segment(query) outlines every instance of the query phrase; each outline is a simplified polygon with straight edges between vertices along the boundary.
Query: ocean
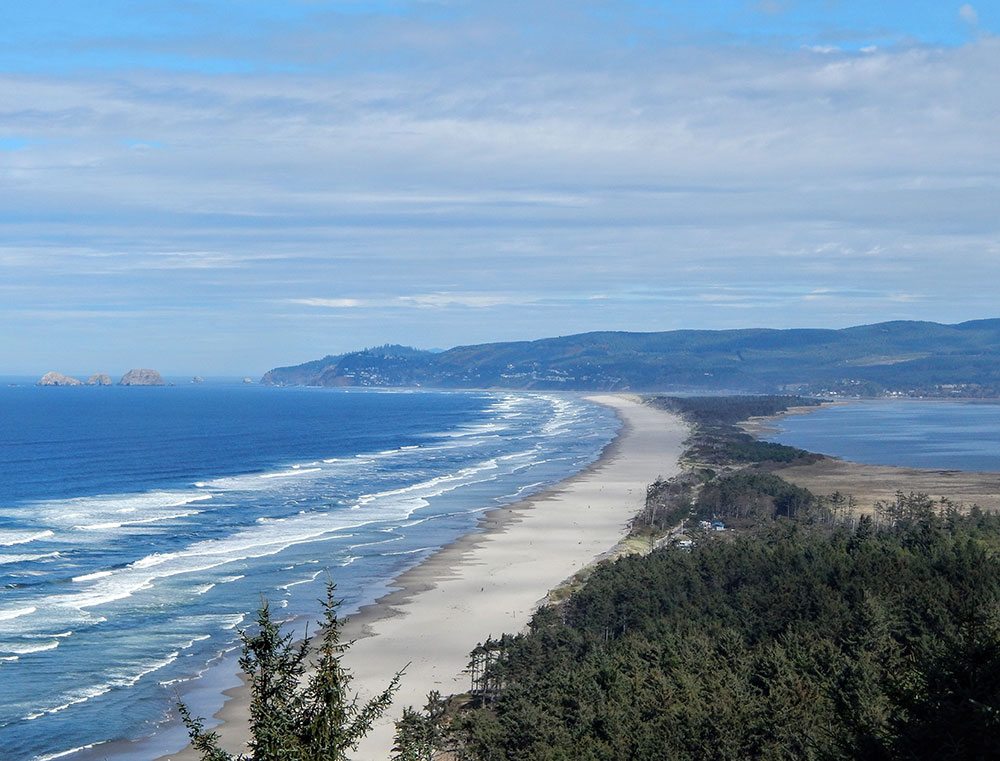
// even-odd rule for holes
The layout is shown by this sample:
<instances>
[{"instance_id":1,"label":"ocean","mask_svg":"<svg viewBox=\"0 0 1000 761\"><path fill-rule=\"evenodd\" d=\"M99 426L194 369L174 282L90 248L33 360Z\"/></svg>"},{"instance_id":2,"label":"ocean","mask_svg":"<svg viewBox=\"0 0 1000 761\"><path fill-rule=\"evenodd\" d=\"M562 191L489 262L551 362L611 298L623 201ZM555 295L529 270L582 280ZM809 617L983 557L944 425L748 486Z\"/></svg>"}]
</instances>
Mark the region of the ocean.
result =
<instances>
[{"instance_id":1,"label":"ocean","mask_svg":"<svg viewBox=\"0 0 1000 761\"><path fill-rule=\"evenodd\" d=\"M469 392L373 392L210 383L162 388L41 388L25 385L0 387L0 749L9 761L89 758L148 759L177 749L184 739L173 706L178 698L191 701L196 711L209 716L221 703L221 690L231 676L237 634L265 595L280 615L300 626L315 619L327 579L334 579L348 613L386 593L393 578L474 527L483 511L517 501L575 473L596 459L620 427L613 411L571 395ZM120 740L143 741L125 750Z\"/></svg>"},{"instance_id":2,"label":"ocean","mask_svg":"<svg viewBox=\"0 0 1000 761\"><path fill-rule=\"evenodd\" d=\"M782 417L776 422L777 432L768 436L770 440L812 451L866 464L982 472L1000 472L1000 404L956 401L882 400L832 405L804 414Z\"/></svg>"}]
</instances>

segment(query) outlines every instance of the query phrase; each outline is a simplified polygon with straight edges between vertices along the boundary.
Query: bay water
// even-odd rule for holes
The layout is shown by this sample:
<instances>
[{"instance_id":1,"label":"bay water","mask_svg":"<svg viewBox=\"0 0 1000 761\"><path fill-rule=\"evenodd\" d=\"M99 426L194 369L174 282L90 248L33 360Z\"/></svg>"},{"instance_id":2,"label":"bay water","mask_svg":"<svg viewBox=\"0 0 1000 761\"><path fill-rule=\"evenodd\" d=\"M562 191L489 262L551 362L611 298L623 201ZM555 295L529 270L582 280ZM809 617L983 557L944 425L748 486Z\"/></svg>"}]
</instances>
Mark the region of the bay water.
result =
<instances>
[{"instance_id":1,"label":"bay water","mask_svg":"<svg viewBox=\"0 0 1000 761\"><path fill-rule=\"evenodd\" d=\"M1000 472L1000 403L946 400L876 400L831 405L805 413L782 417L774 424L777 430L766 438L788 445L865 464L983 472Z\"/></svg>"}]
</instances>

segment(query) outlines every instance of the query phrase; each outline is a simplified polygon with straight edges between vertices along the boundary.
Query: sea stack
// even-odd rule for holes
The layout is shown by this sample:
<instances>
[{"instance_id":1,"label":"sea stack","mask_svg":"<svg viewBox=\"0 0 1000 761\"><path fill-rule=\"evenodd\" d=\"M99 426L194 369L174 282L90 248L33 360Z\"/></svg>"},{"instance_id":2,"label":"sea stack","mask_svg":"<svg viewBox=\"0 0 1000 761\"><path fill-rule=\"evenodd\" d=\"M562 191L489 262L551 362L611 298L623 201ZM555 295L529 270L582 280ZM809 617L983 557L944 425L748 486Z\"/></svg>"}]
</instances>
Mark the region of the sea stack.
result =
<instances>
[{"instance_id":1,"label":"sea stack","mask_svg":"<svg viewBox=\"0 0 1000 761\"><path fill-rule=\"evenodd\" d=\"M47 372L37 383L38 386L79 386L83 385L82 381L76 378L68 376L55 372Z\"/></svg>"},{"instance_id":2,"label":"sea stack","mask_svg":"<svg viewBox=\"0 0 1000 761\"><path fill-rule=\"evenodd\" d=\"M166 384L159 372L155 370L139 368L128 371L121 379L119 383L120 386L165 386Z\"/></svg>"},{"instance_id":3,"label":"sea stack","mask_svg":"<svg viewBox=\"0 0 1000 761\"><path fill-rule=\"evenodd\" d=\"M110 386L114 383L109 375L102 373L95 373L88 378L86 385L91 386Z\"/></svg>"}]
</instances>

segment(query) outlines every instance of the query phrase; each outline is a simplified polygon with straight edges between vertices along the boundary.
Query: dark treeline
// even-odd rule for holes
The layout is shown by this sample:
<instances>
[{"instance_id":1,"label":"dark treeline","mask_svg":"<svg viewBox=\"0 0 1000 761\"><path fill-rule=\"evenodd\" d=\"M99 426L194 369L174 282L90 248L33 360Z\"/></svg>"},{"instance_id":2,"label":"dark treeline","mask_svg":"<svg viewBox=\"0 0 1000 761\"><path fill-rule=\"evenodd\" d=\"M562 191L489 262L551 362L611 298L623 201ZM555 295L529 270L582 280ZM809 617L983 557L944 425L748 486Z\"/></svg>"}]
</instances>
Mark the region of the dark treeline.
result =
<instances>
[{"instance_id":1,"label":"dark treeline","mask_svg":"<svg viewBox=\"0 0 1000 761\"><path fill-rule=\"evenodd\" d=\"M650 398L649 403L657 407L683 415L694 424L706 426L732 425L752 417L765 417L775 415L795 407L810 406L817 406L823 402L814 398L785 395L732 395L728 396L655 396Z\"/></svg>"},{"instance_id":2,"label":"dark treeline","mask_svg":"<svg viewBox=\"0 0 1000 761\"><path fill-rule=\"evenodd\" d=\"M649 404L679 414L695 426L685 458L712 465L727 465L771 462L784 464L816 460L819 456L794 447L759 440L737 427L737 424L749 418L775 415L795 407L818 406L822 400L796 396L743 395L739 396L709 396L687 397L658 396L650 398Z\"/></svg>"},{"instance_id":3,"label":"dark treeline","mask_svg":"<svg viewBox=\"0 0 1000 761\"><path fill-rule=\"evenodd\" d=\"M996 758L1000 742L1000 518L994 515L913 510L880 531L864 518L855 529L791 520L767 521L757 530L724 540L706 538L688 552L671 548L602 565L563 607L539 610L528 633L509 639L493 666L496 688L481 707L461 713L450 729L468 758L480 761L654 759L814 759Z\"/></svg>"},{"instance_id":4,"label":"dark treeline","mask_svg":"<svg viewBox=\"0 0 1000 761\"><path fill-rule=\"evenodd\" d=\"M756 521L778 517L798 518L824 521L832 519L832 512L826 500L818 497L808 490L794 485L774 474L752 470L744 470L710 479L701 489L695 504L698 515L704 518L714 518L741 519L745 521Z\"/></svg>"}]
</instances>

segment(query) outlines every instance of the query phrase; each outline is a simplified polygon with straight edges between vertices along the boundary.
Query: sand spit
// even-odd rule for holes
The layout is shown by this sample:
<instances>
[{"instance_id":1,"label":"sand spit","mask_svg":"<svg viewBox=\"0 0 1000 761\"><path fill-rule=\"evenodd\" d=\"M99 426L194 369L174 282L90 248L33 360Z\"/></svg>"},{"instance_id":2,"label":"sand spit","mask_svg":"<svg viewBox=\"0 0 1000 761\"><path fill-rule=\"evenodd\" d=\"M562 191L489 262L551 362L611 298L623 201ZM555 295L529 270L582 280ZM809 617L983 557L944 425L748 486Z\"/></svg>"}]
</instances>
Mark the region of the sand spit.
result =
<instances>
[{"instance_id":1,"label":"sand spit","mask_svg":"<svg viewBox=\"0 0 1000 761\"><path fill-rule=\"evenodd\" d=\"M893 501L896 490L901 489L906 492L925 493L936 499L945 497L966 508L977 505L984 509L1000 510L1000 473L990 473L949 470L939 470L869 465L832 458L825 458L815 463L774 469L775 473L790 482L821 495L829 495L838 492L855 497L859 513L872 514L876 501Z\"/></svg>"},{"instance_id":2,"label":"sand spit","mask_svg":"<svg viewBox=\"0 0 1000 761\"><path fill-rule=\"evenodd\" d=\"M678 461L690 429L678 416L640 404L639 398L622 395L598 395L587 398L614 408L624 423L620 433L599 460L579 474L530 499L486 514L479 530L451 544L395 581L397 590L352 617L345 635L357 640L345 659L355 678L354 687L364 699L382 689L396 670L409 665L390 714L380 722L354 755L355 761L385 761L390 755L395 722L405 706L421 706L429 690L450 694L468 690L469 680L465 670L469 651L487 636L522 630L546 593L613 548L626 531L629 519L643 507L646 486L659 476L670 477L679 472ZM247 711L247 691L238 687L218 715L223 743L231 751L243 750ZM165 757L174 761L192 761L198 757L188 750Z\"/></svg>"}]
</instances>

